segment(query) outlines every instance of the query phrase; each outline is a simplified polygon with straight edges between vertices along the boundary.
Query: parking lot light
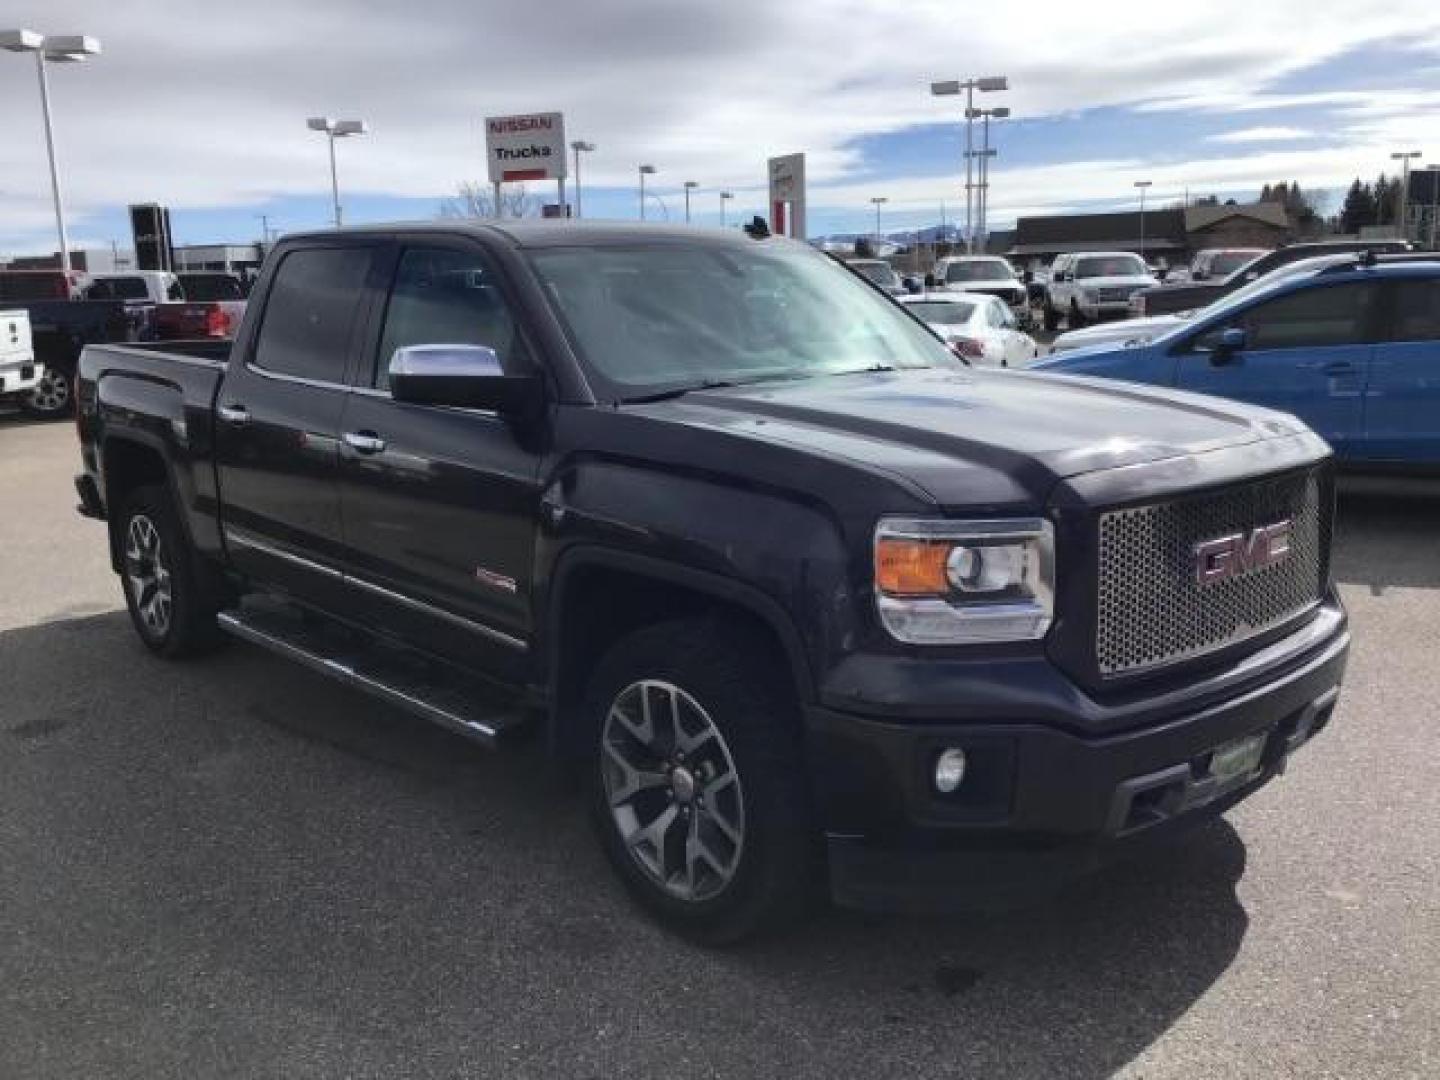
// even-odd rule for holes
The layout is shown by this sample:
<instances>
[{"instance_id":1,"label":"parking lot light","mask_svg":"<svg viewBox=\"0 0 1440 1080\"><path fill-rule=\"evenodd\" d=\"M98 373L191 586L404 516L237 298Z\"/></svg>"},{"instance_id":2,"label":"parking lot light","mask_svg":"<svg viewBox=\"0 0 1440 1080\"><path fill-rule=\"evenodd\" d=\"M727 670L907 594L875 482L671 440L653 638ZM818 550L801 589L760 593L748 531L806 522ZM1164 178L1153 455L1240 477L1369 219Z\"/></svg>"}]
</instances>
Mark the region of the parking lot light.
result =
<instances>
[{"instance_id":1,"label":"parking lot light","mask_svg":"<svg viewBox=\"0 0 1440 1080\"><path fill-rule=\"evenodd\" d=\"M691 220L691 211L690 204L691 192L699 186L697 181L689 180L683 181L685 210L685 220L688 225Z\"/></svg>"},{"instance_id":2,"label":"parking lot light","mask_svg":"<svg viewBox=\"0 0 1440 1080\"><path fill-rule=\"evenodd\" d=\"M645 176L657 174L656 167L652 164L642 164L638 166L639 184L639 217L643 222L646 218L646 212L645 201L646 197Z\"/></svg>"},{"instance_id":3,"label":"parking lot light","mask_svg":"<svg viewBox=\"0 0 1440 1080\"><path fill-rule=\"evenodd\" d=\"M875 206L875 236L877 243L881 237L881 209L882 205L888 202L888 197L882 196L871 197L870 202Z\"/></svg>"},{"instance_id":4,"label":"parking lot light","mask_svg":"<svg viewBox=\"0 0 1440 1080\"><path fill-rule=\"evenodd\" d=\"M1400 194L1399 221L1401 239L1408 239L1408 181L1411 160L1421 158L1423 152L1416 150L1402 152L1395 152L1390 155L1392 160L1398 160L1402 162L1402 178Z\"/></svg>"},{"instance_id":5,"label":"parking lot light","mask_svg":"<svg viewBox=\"0 0 1440 1080\"><path fill-rule=\"evenodd\" d=\"M62 190L55 146L46 67L47 62L79 62L102 53L99 39L86 35L45 35L25 29L0 32L0 49L16 53L29 52L35 56L36 61L58 238L61 269L68 274L72 270L64 215Z\"/></svg>"},{"instance_id":6,"label":"parking lot light","mask_svg":"<svg viewBox=\"0 0 1440 1080\"><path fill-rule=\"evenodd\" d=\"M1145 241L1145 223L1146 193L1148 188L1152 186L1152 181L1146 180L1134 181L1134 186L1139 190L1140 196L1139 221L1139 255L1143 263L1145 259L1144 247Z\"/></svg>"},{"instance_id":7,"label":"parking lot light","mask_svg":"<svg viewBox=\"0 0 1440 1080\"><path fill-rule=\"evenodd\" d=\"M325 133L327 137L332 185L332 198L334 225L338 229L342 224L342 210L339 198L335 148L335 139L367 134L369 130L367 122L360 120L333 120L328 117L312 117L307 119L307 126L310 130Z\"/></svg>"},{"instance_id":8,"label":"parking lot light","mask_svg":"<svg viewBox=\"0 0 1440 1080\"><path fill-rule=\"evenodd\" d=\"M1008 90L1008 76L990 76L967 80L950 80L931 83L931 95L936 96L952 96L964 92L966 96L965 121L965 159L966 175L965 184L966 206L966 252L972 254L974 250L974 204L973 159L976 155L973 147L974 91L995 92Z\"/></svg>"},{"instance_id":9,"label":"parking lot light","mask_svg":"<svg viewBox=\"0 0 1440 1080\"><path fill-rule=\"evenodd\" d=\"M720 227L724 229L726 222L726 206L727 202L735 197L733 192L723 190L718 193L720 202Z\"/></svg>"},{"instance_id":10,"label":"parking lot light","mask_svg":"<svg viewBox=\"0 0 1440 1080\"><path fill-rule=\"evenodd\" d=\"M583 217L581 182L581 153L592 152L596 150L596 144L582 140L576 140L569 143L574 155L575 169L575 179L574 183L575 189L576 215L577 219Z\"/></svg>"}]
</instances>

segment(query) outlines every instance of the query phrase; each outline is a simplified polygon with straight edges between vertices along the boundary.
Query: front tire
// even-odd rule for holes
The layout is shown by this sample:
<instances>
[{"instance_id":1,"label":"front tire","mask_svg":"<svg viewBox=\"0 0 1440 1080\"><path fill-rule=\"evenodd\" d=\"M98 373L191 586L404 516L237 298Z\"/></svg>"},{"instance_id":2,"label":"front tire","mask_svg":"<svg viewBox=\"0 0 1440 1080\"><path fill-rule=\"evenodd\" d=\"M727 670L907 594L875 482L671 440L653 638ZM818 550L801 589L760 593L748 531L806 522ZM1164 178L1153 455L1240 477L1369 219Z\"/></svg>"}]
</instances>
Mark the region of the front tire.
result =
<instances>
[{"instance_id":1,"label":"front tire","mask_svg":"<svg viewBox=\"0 0 1440 1080\"><path fill-rule=\"evenodd\" d=\"M132 624L145 646L155 653L172 659L204 653L219 643L220 635L215 620L218 590L207 569L199 565L185 535L167 490L159 485L134 489L123 501L117 523L122 585Z\"/></svg>"},{"instance_id":2,"label":"front tire","mask_svg":"<svg viewBox=\"0 0 1440 1080\"><path fill-rule=\"evenodd\" d=\"M619 642L595 669L586 695L587 791L592 819L608 859L632 895L666 926L707 945L729 943L781 925L802 911L816 881L818 839L811 822L796 706L781 674L742 634L712 619L683 619L642 629Z\"/></svg>"},{"instance_id":3,"label":"front tire","mask_svg":"<svg viewBox=\"0 0 1440 1080\"><path fill-rule=\"evenodd\" d=\"M55 420L65 419L72 414L74 405L71 374L47 365L38 383L21 402L21 408L24 413L36 419Z\"/></svg>"}]
</instances>

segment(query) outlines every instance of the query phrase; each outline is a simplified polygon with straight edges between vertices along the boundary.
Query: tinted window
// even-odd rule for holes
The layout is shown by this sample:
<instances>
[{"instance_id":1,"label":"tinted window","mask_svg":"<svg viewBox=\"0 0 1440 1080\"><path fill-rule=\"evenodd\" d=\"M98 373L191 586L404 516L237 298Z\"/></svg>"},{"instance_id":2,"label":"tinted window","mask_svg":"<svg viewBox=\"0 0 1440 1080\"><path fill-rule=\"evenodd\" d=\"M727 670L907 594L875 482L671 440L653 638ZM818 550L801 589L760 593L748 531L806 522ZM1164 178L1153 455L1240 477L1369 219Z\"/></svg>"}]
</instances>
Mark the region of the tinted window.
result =
<instances>
[{"instance_id":1,"label":"tinted window","mask_svg":"<svg viewBox=\"0 0 1440 1080\"><path fill-rule=\"evenodd\" d=\"M948 325L962 325L968 322L974 309L974 305L966 302L940 302L932 301L912 303L906 306L922 320L928 323Z\"/></svg>"},{"instance_id":2,"label":"tinted window","mask_svg":"<svg viewBox=\"0 0 1440 1080\"><path fill-rule=\"evenodd\" d=\"M1135 276L1146 275L1148 271L1145 265L1137 256L1109 256L1105 257L1081 258L1077 260L1075 270L1077 278L1084 278L1114 276Z\"/></svg>"},{"instance_id":3,"label":"tinted window","mask_svg":"<svg viewBox=\"0 0 1440 1080\"><path fill-rule=\"evenodd\" d=\"M289 253L281 263L270 291L255 350L254 363L267 371L330 382L343 382L348 343L371 259L368 248L302 250Z\"/></svg>"},{"instance_id":4,"label":"tinted window","mask_svg":"<svg viewBox=\"0 0 1440 1080\"><path fill-rule=\"evenodd\" d=\"M1233 252L1223 252L1212 256L1209 262L1209 273L1213 276L1227 276L1255 261L1259 253L1252 251L1235 251Z\"/></svg>"},{"instance_id":5,"label":"tinted window","mask_svg":"<svg viewBox=\"0 0 1440 1080\"><path fill-rule=\"evenodd\" d=\"M388 385L388 364L395 350L403 346L425 344L485 345L496 351L505 370L512 370L519 347L515 320L499 288L493 266L478 252L413 247L403 254L388 304L373 384L382 388Z\"/></svg>"},{"instance_id":6,"label":"tinted window","mask_svg":"<svg viewBox=\"0 0 1440 1080\"><path fill-rule=\"evenodd\" d=\"M851 267L868 280L883 288L895 287L899 282L898 276L889 263L881 262L852 262Z\"/></svg>"},{"instance_id":7,"label":"tinted window","mask_svg":"<svg viewBox=\"0 0 1440 1080\"><path fill-rule=\"evenodd\" d=\"M17 272L0 274L0 299L5 301L68 298L70 294L65 280L61 274Z\"/></svg>"},{"instance_id":8,"label":"tinted window","mask_svg":"<svg viewBox=\"0 0 1440 1080\"><path fill-rule=\"evenodd\" d=\"M140 300L147 299L149 295L144 279L137 277L120 277L100 280L91 285L86 294L89 299L107 299Z\"/></svg>"},{"instance_id":9,"label":"tinted window","mask_svg":"<svg viewBox=\"0 0 1440 1080\"><path fill-rule=\"evenodd\" d=\"M244 294L239 281L235 277L224 274L194 274L181 276L181 284L186 299L194 301L244 300Z\"/></svg>"},{"instance_id":10,"label":"tinted window","mask_svg":"<svg viewBox=\"0 0 1440 1080\"><path fill-rule=\"evenodd\" d=\"M1431 341L1440 340L1440 277L1424 280L1411 280L1398 282L1395 286L1395 307L1391 339L1398 341Z\"/></svg>"},{"instance_id":11,"label":"tinted window","mask_svg":"<svg viewBox=\"0 0 1440 1080\"><path fill-rule=\"evenodd\" d=\"M1008 263L997 260L976 260L971 261L952 263L947 266L945 279L947 283L986 281L1010 281L1014 279L1014 274Z\"/></svg>"},{"instance_id":12,"label":"tinted window","mask_svg":"<svg viewBox=\"0 0 1440 1080\"><path fill-rule=\"evenodd\" d=\"M1365 282L1304 289L1259 304L1239 314L1225 325L1240 325L1246 330L1247 349L1271 349L1331 346L1360 343L1366 339L1367 325L1375 294L1374 288ZM1202 348L1212 347L1219 328L1215 328L1196 343Z\"/></svg>"}]
</instances>

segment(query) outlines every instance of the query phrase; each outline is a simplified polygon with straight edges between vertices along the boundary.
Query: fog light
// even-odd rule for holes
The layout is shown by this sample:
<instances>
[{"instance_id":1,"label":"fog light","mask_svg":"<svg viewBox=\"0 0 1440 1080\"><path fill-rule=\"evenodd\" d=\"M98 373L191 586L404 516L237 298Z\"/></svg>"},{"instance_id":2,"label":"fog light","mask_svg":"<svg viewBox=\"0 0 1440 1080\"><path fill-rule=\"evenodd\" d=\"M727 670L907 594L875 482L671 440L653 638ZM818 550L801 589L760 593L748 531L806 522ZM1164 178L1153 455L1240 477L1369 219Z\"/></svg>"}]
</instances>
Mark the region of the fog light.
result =
<instances>
[{"instance_id":1,"label":"fog light","mask_svg":"<svg viewBox=\"0 0 1440 1080\"><path fill-rule=\"evenodd\" d=\"M956 791L964 780L967 764L967 759L964 750L959 748L948 748L938 755L935 767L934 784L937 791L943 794L950 794Z\"/></svg>"}]
</instances>

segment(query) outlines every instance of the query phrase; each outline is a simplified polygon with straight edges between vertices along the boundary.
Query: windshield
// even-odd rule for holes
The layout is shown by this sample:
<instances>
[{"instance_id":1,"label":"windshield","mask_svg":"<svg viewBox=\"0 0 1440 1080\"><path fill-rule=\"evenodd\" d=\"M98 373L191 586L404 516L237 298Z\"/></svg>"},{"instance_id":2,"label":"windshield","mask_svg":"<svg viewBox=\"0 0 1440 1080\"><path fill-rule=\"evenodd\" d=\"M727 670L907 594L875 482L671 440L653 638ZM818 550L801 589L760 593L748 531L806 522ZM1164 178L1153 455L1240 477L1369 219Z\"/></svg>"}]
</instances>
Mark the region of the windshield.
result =
<instances>
[{"instance_id":1,"label":"windshield","mask_svg":"<svg viewBox=\"0 0 1440 1080\"><path fill-rule=\"evenodd\" d=\"M850 267L868 280L877 285L885 288L897 286L899 282L898 276L894 269L888 263L880 261L849 262Z\"/></svg>"},{"instance_id":2,"label":"windshield","mask_svg":"<svg viewBox=\"0 0 1440 1080\"><path fill-rule=\"evenodd\" d=\"M1143 262L1136 256L1124 255L1084 258L1077 260L1075 273L1076 279L1116 276L1147 276L1148 271Z\"/></svg>"},{"instance_id":3,"label":"windshield","mask_svg":"<svg viewBox=\"0 0 1440 1080\"><path fill-rule=\"evenodd\" d=\"M968 323L974 311L975 304L963 302L922 301L905 305L926 323L954 326Z\"/></svg>"},{"instance_id":4,"label":"windshield","mask_svg":"<svg viewBox=\"0 0 1440 1080\"><path fill-rule=\"evenodd\" d=\"M1252 251L1240 251L1224 252L1216 255L1211 259L1209 272L1213 276L1227 276L1255 261L1263 252Z\"/></svg>"},{"instance_id":5,"label":"windshield","mask_svg":"<svg viewBox=\"0 0 1440 1080\"><path fill-rule=\"evenodd\" d=\"M217 274L215 275L185 275L180 279L185 298L191 301L220 301L245 299L238 279L229 275Z\"/></svg>"},{"instance_id":6,"label":"windshield","mask_svg":"<svg viewBox=\"0 0 1440 1080\"><path fill-rule=\"evenodd\" d=\"M701 244L543 249L531 254L531 262L585 364L619 387L621 396L711 384L847 373L884 367L909 368L950 365L950 354L936 338L889 299L874 292L826 256L785 243Z\"/></svg>"},{"instance_id":7,"label":"windshield","mask_svg":"<svg viewBox=\"0 0 1440 1080\"><path fill-rule=\"evenodd\" d=\"M1008 263L998 260L975 260L948 264L945 276L946 283L994 281L1012 281L1014 274Z\"/></svg>"}]
</instances>

